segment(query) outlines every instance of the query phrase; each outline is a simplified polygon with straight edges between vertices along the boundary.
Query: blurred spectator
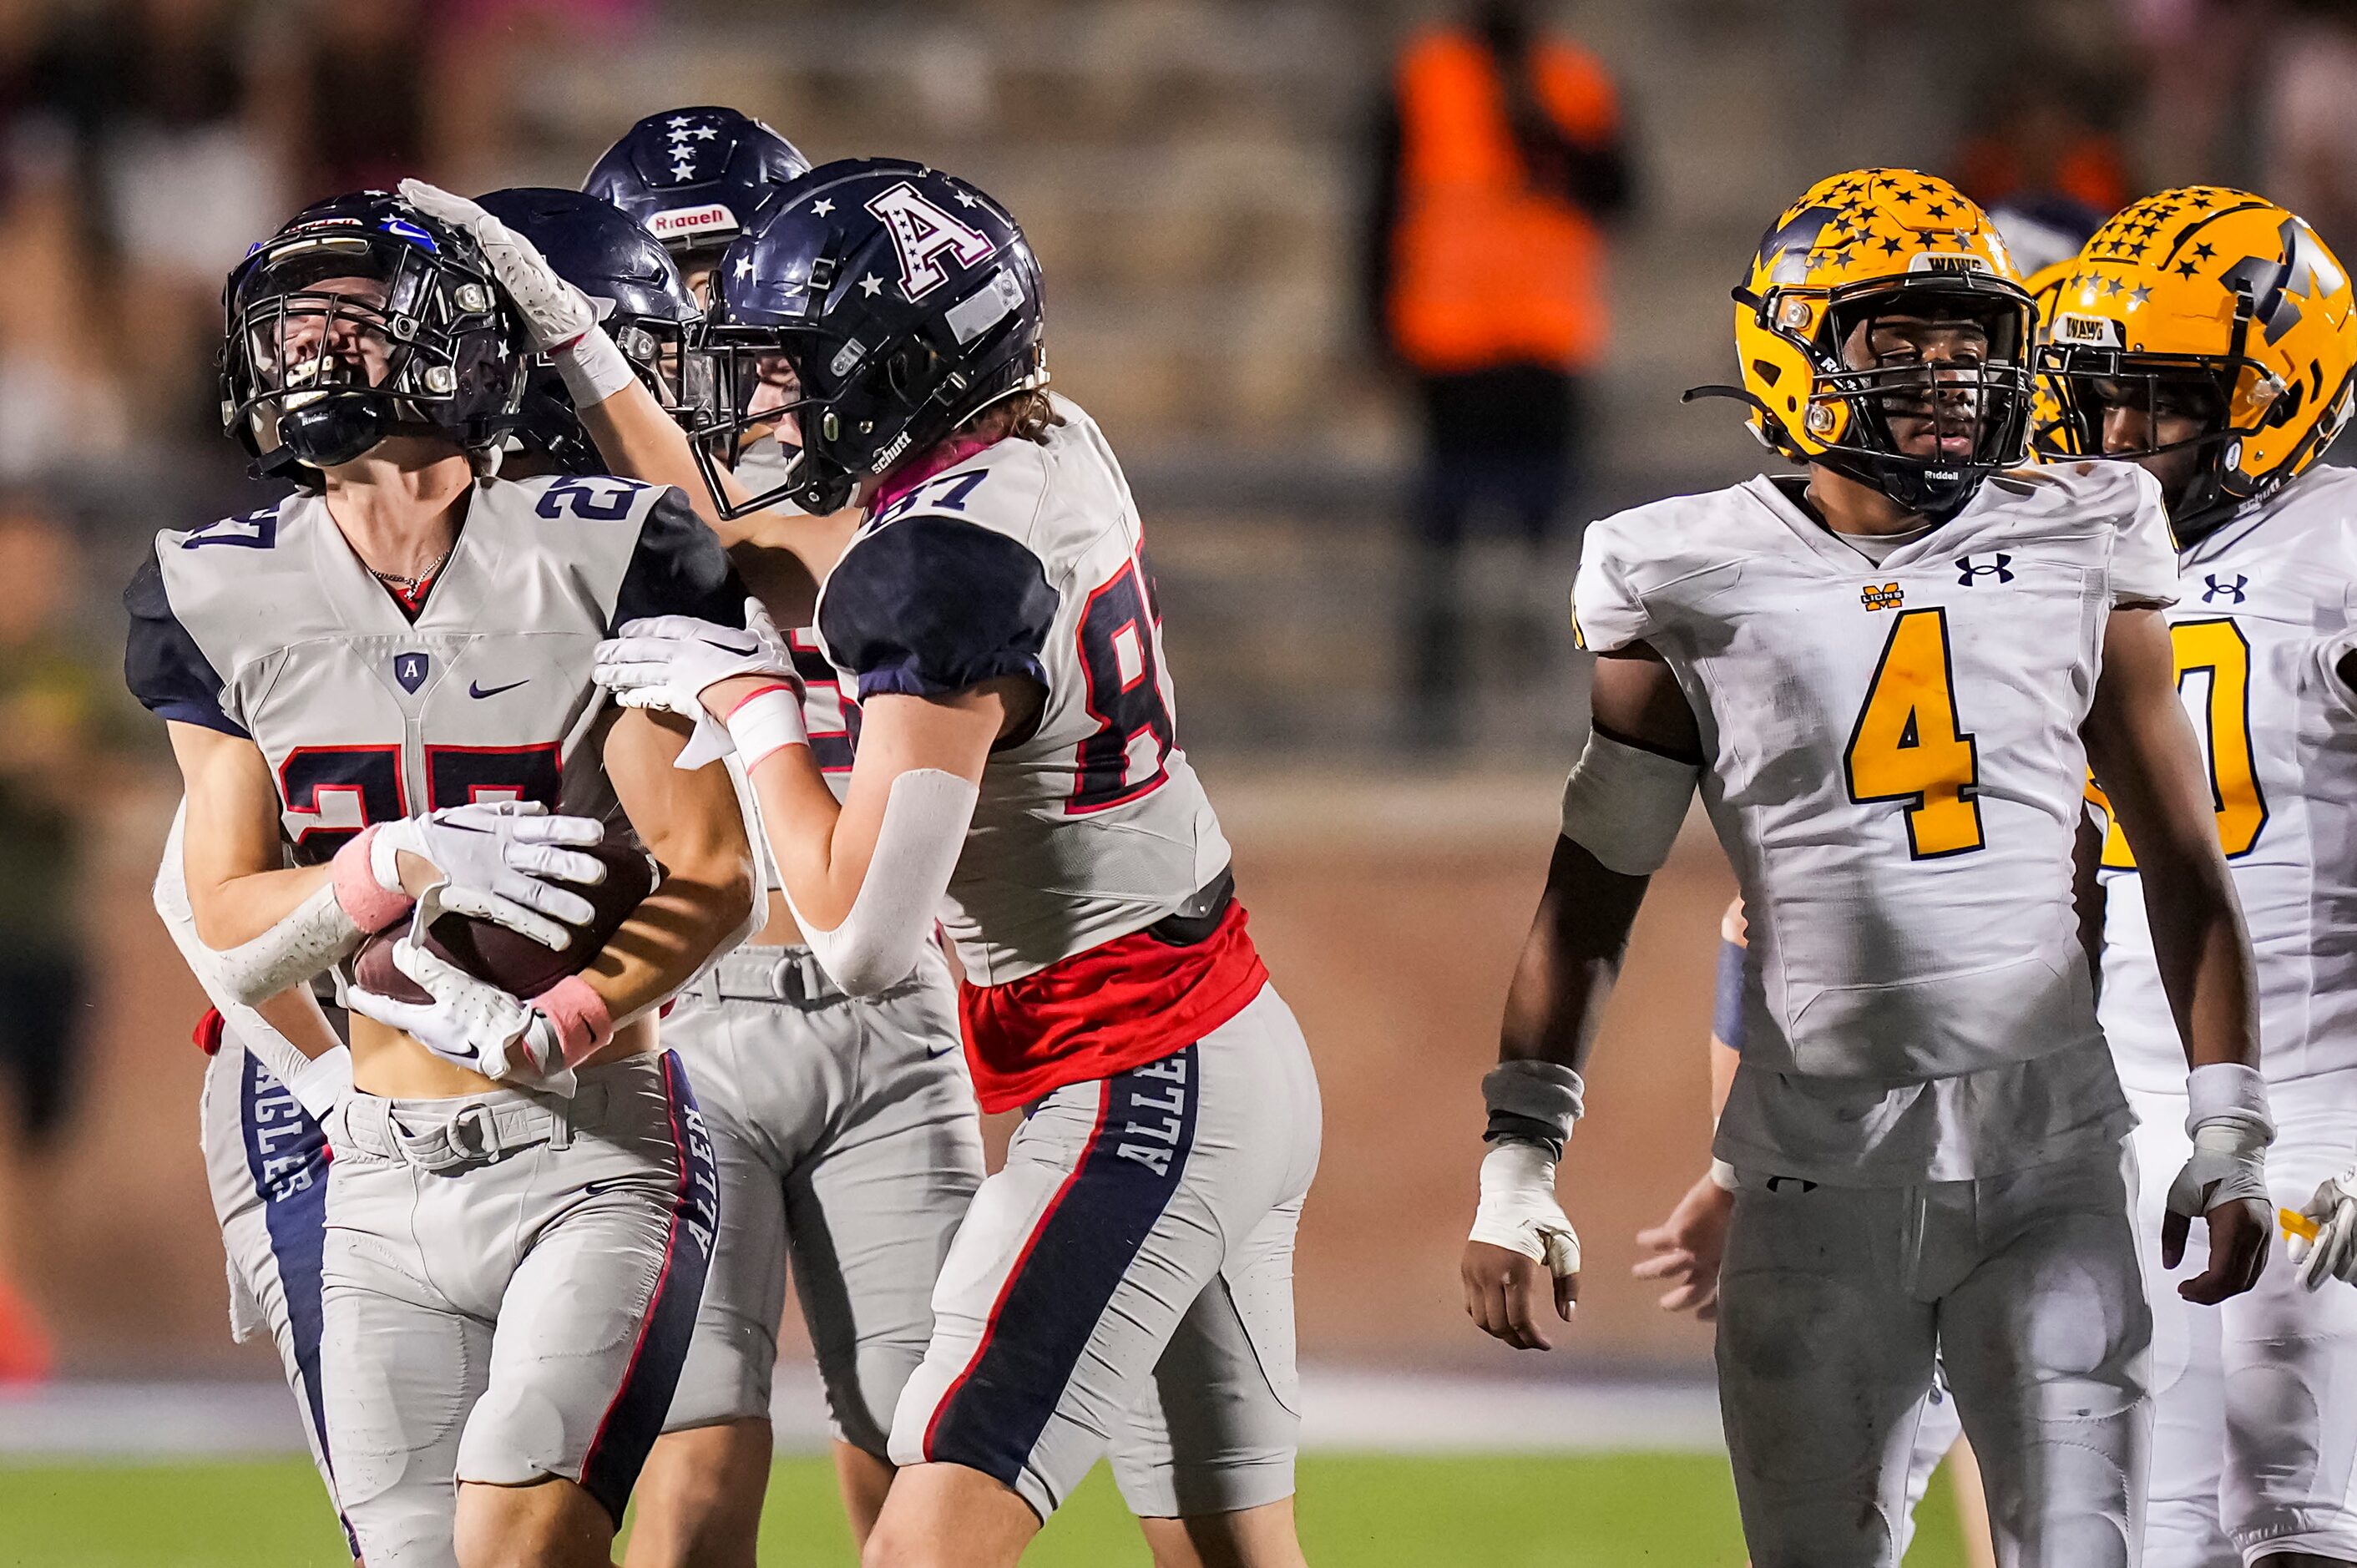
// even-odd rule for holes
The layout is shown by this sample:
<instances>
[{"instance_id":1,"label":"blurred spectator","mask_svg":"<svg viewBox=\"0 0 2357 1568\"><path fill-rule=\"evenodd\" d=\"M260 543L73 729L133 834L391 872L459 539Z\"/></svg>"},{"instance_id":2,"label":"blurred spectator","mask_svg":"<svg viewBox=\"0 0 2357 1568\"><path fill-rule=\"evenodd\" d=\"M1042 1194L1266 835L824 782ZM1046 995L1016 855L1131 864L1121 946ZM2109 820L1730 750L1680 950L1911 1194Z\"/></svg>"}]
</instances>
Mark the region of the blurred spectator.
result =
<instances>
[{"instance_id":1,"label":"blurred spectator","mask_svg":"<svg viewBox=\"0 0 2357 1568\"><path fill-rule=\"evenodd\" d=\"M2276 38L2261 98L2266 115L2264 190L2268 197L2303 216L2338 254L2357 250L2357 5L2349 0L2309 0L2291 7L2295 16Z\"/></svg>"},{"instance_id":2,"label":"blurred spectator","mask_svg":"<svg viewBox=\"0 0 2357 1568\"><path fill-rule=\"evenodd\" d=\"M0 1076L26 1147L38 1153L48 1146L70 1113L85 986L79 906L83 882L83 832L110 789L108 757L124 742L124 716L113 672L73 633L73 585L81 579L72 538L57 520L19 495L0 501Z\"/></svg>"},{"instance_id":3,"label":"blurred spectator","mask_svg":"<svg viewBox=\"0 0 2357 1568\"><path fill-rule=\"evenodd\" d=\"M290 208L362 188L392 188L401 177L429 169L428 75L429 17L419 0L298 0L274 33L268 60L281 130L288 147L296 197Z\"/></svg>"},{"instance_id":4,"label":"blurred spectator","mask_svg":"<svg viewBox=\"0 0 2357 1568\"><path fill-rule=\"evenodd\" d=\"M1958 185L1986 209L2009 207L2024 212L2047 208L2073 215L2057 227L2074 227L2079 217L2093 214L2088 231L2127 203L2131 196L2120 140L2088 106L2097 94L2091 84L2049 68L2020 74L1998 94L1996 114L1968 136L1958 156Z\"/></svg>"},{"instance_id":5,"label":"blurred spectator","mask_svg":"<svg viewBox=\"0 0 2357 1568\"><path fill-rule=\"evenodd\" d=\"M27 118L16 124L5 153L7 199L0 206L0 274L10 280L0 295L0 480L14 482L120 456L133 435L114 379L127 362L111 351L103 280L92 266L82 181L77 177L71 138L57 121ZM167 360L177 345L160 332L136 362L156 375L148 391L168 390L177 372Z\"/></svg>"},{"instance_id":6,"label":"blurred spectator","mask_svg":"<svg viewBox=\"0 0 2357 1568\"><path fill-rule=\"evenodd\" d=\"M1586 463L1585 377L1605 350L1608 325L1602 224L1631 209L1631 178L1615 87L1598 60L1574 43L1540 35L1529 0L1483 0L1459 23L1414 37L1400 53L1382 117L1368 260L1369 300L1383 342L1417 381L1425 419L1425 469L1416 502L1409 640L1411 725L1423 745L1450 742L1468 676L1460 566L1474 510L1486 503L1501 508L1534 553L1551 543Z\"/></svg>"},{"instance_id":7,"label":"blurred spectator","mask_svg":"<svg viewBox=\"0 0 2357 1568\"><path fill-rule=\"evenodd\" d=\"M61 170L74 210L59 239L78 278L111 273L123 306L111 316L136 342L85 344L119 364L135 352L144 405L182 414L189 435L211 423L210 361L221 279L253 239L274 227L283 206L283 184L266 131L255 115L248 66L249 15L244 0L105 0L53 7L17 100L21 114L13 129L18 163L45 170L54 161L40 150L57 142L64 152Z\"/></svg>"}]
</instances>

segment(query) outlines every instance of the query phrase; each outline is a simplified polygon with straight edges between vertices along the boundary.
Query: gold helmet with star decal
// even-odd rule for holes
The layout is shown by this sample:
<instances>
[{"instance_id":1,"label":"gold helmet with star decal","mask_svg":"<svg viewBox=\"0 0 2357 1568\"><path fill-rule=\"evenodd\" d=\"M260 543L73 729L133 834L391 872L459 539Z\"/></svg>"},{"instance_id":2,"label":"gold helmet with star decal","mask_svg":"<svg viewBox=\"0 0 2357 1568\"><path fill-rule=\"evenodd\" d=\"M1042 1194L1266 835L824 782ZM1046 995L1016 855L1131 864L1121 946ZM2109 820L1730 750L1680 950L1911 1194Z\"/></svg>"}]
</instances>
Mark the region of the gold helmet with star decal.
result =
<instances>
[{"instance_id":1,"label":"gold helmet with star decal","mask_svg":"<svg viewBox=\"0 0 2357 1568\"><path fill-rule=\"evenodd\" d=\"M2029 431L2031 457L2077 455L2063 411L2050 377L2034 377ZM2024 284L2033 301L2035 342L2041 350L2049 339L2064 285L2075 273L2078 257L2073 254L2042 267L2027 277Z\"/></svg>"},{"instance_id":2,"label":"gold helmet with star decal","mask_svg":"<svg viewBox=\"0 0 2357 1568\"><path fill-rule=\"evenodd\" d=\"M1735 334L1742 386L1697 388L1685 396L1730 395L1751 405L1751 431L1769 447L1800 462L1821 464L1880 489L1911 511L1944 520L1961 508L1990 474L2024 461L2030 396L2032 303L2000 237L1983 211L1946 181L1910 170L1871 167L1835 176L1813 186L1764 236L1735 297ZM1983 328L1986 349L1976 357L1931 360L1904 355L1858 366L1846 354L1854 334L1879 317L1897 316L1968 321ZM1889 419L1901 413L1932 431L1930 454L1909 454L1893 435Z\"/></svg>"},{"instance_id":3,"label":"gold helmet with star decal","mask_svg":"<svg viewBox=\"0 0 2357 1568\"><path fill-rule=\"evenodd\" d=\"M2123 209L2093 236L2065 279L2039 367L2065 416L2049 449L2131 458L2193 448L2203 456L2188 491L2171 501L2171 522L2180 543L2190 543L2303 472L2331 442L2350 417L2357 361L2357 299L2345 269L2310 227L2291 211L2255 195L2214 186L2165 190ZM2106 411L2125 406L2143 414L2147 446L2103 453ZM2207 427L2188 439L2160 444L2158 430L2164 413L2196 413Z\"/></svg>"}]
</instances>

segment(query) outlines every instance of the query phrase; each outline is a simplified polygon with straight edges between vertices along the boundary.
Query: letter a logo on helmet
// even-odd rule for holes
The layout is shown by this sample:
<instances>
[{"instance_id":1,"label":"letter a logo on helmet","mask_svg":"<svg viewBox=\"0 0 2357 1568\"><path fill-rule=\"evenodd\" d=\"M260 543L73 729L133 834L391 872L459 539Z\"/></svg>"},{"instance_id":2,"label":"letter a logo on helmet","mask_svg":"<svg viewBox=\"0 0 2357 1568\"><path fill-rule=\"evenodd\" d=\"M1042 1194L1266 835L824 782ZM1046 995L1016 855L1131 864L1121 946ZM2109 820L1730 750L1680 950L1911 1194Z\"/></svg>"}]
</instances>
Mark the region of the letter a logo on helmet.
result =
<instances>
[{"instance_id":1,"label":"letter a logo on helmet","mask_svg":"<svg viewBox=\"0 0 2357 1568\"><path fill-rule=\"evenodd\" d=\"M950 274L941 259L947 253L965 267L975 266L994 254L996 247L989 238L925 198L905 180L884 190L864 204L886 227L896 249L905 296L914 302L949 280Z\"/></svg>"}]
</instances>

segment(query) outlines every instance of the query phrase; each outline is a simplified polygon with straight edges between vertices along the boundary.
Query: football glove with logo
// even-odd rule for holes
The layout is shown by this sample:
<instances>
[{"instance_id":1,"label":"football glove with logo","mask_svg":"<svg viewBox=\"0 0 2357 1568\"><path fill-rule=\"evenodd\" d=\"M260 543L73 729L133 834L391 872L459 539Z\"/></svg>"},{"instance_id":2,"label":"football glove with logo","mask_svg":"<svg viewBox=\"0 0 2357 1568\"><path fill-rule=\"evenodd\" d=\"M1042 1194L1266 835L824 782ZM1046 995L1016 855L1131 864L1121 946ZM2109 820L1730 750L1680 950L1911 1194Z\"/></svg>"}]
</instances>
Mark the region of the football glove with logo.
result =
<instances>
[{"instance_id":1,"label":"football glove with logo","mask_svg":"<svg viewBox=\"0 0 2357 1568\"><path fill-rule=\"evenodd\" d=\"M623 625L619 637L600 643L595 652L592 679L613 692L621 705L671 712L692 720L697 728L676 765L691 769L739 748L732 737L732 723L708 710L700 694L718 682L742 676L764 677L787 686L793 700L777 707L780 714L790 707L799 733L799 687L788 645L758 599L747 599L746 627L740 629L687 617L673 616L638 619ZM765 749L805 738L798 733Z\"/></svg>"},{"instance_id":2,"label":"football glove with logo","mask_svg":"<svg viewBox=\"0 0 2357 1568\"><path fill-rule=\"evenodd\" d=\"M383 824L374 831L370 847L369 868L381 888L397 894L403 887L397 855L404 851L429 863L442 877L439 902L445 910L495 922L553 950L563 950L572 938L567 927L587 925L596 915L590 901L563 884L595 885L605 879L605 866L593 856L576 853L576 847L597 845L605 836L601 823L588 818L552 814L540 802L513 800L468 804Z\"/></svg>"}]
</instances>

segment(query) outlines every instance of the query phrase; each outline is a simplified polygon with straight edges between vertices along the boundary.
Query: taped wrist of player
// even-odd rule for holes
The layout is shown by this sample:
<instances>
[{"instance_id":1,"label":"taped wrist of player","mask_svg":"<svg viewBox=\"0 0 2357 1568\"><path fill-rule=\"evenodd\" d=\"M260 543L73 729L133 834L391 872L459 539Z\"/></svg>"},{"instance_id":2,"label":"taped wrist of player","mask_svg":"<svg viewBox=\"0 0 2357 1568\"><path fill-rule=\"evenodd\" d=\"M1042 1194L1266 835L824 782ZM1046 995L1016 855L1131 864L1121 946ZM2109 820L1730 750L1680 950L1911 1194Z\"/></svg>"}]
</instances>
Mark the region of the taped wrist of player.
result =
<instances>
[{"instance_id":1,"label":"taped wrist of player","mask_svg":"<svg viewBox=\"0 0 2357 1568\"><path fill-rule=\"evenodd\" d=\"M1577 1236L1554 1193L1555 1161L1541 1144L1514 1137L1497 1141L1482 1161L1480 1173L1480 1202L1468 1240L1505 1249L1544 1262L1556 1279L1577 1274L1581 1267Z\"/></svg>"},{"instance_id":2,"label":"taped wrist of player","mask_svg":"<svg viewBox=\"0 0 2357 1568\"><path fill-rule=\"evenodd\" d=\"M635 370L602 325L594 327L569 342L548 350L550 360L557 371L576 409L589 409L606 401L635 381Z\"/></svg>"},{"instance_id":3,"label":"taped wrist of player","mask_svg":"<svg viewBox=\"0 0 2357 1568\"><path fill-rule=\"evenodd\" d=\"M723 721L732 746L748 771L775 752L791 746L808 746L808 736L800 692L789 682L778 681L756 688L738 700L726 713Z\"/></svg>"},{"instance_id":4,"label":"taped wrist of player","mask_svg":"<svg viewBox=\"0 0 2357 1568\"><path fill-rule=\"evenodd\" d=\"M2171 1212L2195 1218L2233 1201L2255 1200L2272 1205L2264 1169L2265 1152L2276 1133L2263 1077L2256 1069L2242 1063L2212 1063L2194 1068L2188 1079L2189 1108L2186 1128L2193 1142L2193 1153L2170 1186L2166 1205Z\"/></svg>"}]
</instances>

